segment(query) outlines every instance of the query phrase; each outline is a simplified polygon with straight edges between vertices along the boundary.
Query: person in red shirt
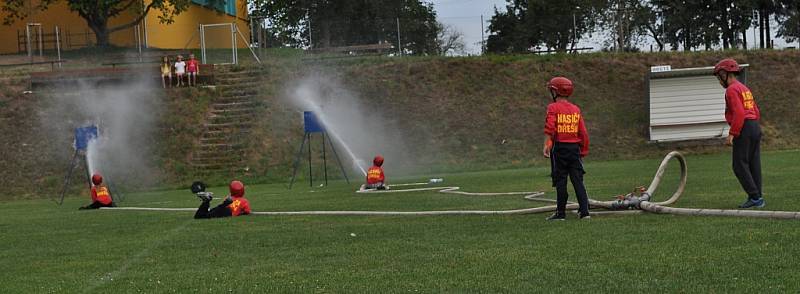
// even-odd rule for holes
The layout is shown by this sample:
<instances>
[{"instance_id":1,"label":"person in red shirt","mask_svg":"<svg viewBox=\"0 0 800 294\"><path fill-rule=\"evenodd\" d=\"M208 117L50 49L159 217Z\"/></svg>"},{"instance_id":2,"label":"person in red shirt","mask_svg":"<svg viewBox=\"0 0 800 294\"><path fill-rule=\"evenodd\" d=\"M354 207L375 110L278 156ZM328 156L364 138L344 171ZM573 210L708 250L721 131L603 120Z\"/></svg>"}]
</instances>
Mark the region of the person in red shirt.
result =
<instances>
[{"instance_id":1,"label":"person in red shirt","mask_svg":"<svg viewBox=\"0 0 800 294\"><path fill-rule=\"evenodd\" d=\"M202 202L194 217L195 219L214 218L247 215L251 213L249 202L244 196L245 191L243 183L237 180L235 180L230 183L229 188L230 194L225 198L223 202L214 208L209 210L211 200L213 199L213 194L210 192L205 192L205 185L201 182L196 182L192 184L192 190L202 201Z\"/></svg>"},{"instance_id":2,"label":"person in red shirt","mask_svg":"<svg viewBox=\"0 0 800 294\"><path fill-rule=\"evenodd\" d=\"M725 100L726 104L725 115L726 120L730 127L729 133L725 142L728 145L732 145L732 152L733 170L740 184L749 197L739 208L764 207L765 201L762 196L762 183L760 159L760 144L762 133L758 122L760 118L760 111L749 88L742 84L736 77L741 70L737 62L733 59L722 59L715 67L713 73L718 79L721 86L725 88Z\"/></svg>"},{"instance_id":3,"label":"person in red shirt","mask_svg":"<svg viewBox=\"0 0 800 294\"><path fill-rule=\"evenodd\" d=\"M91 195L92 203L88 205L78 208L81 209L97 209L101 207L111 207L115 206L113 200L109 191L108 187L102 183L103 179L100 174L94 174L91 178L92 185L91 190Z\"/></svg>"},{"instance_id":4,"label":"person in red shirt","mask_svg":"<svg viewBox=\"0 0 800 294\"><path fill-rule=\"evenodd\" d=\"M197 76L199 73L199 63L195 58L194 54L190 54L189 59L186 63L187 79L189 86L197 86L196 83Z\"/></svg>"},{"instance_id":5,"label":"person in red shirt","mask_svg":"<svg viewBox=\"0 0 800 294\"><path fill-rule=\"evenodd\" d=\"M589 151L589 140L583 117L579 107L571 103L568 99L572 94L574 89L572 81L563 77L555 77L548 82L547 87L554 102L548 105L544 131L545 135L545 142L543 148L543 155L551 160L551 177L557 193L557 208L555 213L546 219L551 220L564 220L566 216L565 210L568 197L567 186L567 176L571 180L579 205L579 219L590 219L588 197L583 181L584 170L581 158L585 157Z\"/></svg>"},{"instance_id":6,"label":"person in red shirt","mask_svg":"<svg viewBox=\"0 0 800 294\"><path fill-rule=\"evenodd\" d=\"M381 165L384 163L384 159L380 154L374 157L373 163L374 165L368 169L366 179L366 183L365 188L370 189L385 190L386 188L384 171Z\"/></svg>"}]
</instances>

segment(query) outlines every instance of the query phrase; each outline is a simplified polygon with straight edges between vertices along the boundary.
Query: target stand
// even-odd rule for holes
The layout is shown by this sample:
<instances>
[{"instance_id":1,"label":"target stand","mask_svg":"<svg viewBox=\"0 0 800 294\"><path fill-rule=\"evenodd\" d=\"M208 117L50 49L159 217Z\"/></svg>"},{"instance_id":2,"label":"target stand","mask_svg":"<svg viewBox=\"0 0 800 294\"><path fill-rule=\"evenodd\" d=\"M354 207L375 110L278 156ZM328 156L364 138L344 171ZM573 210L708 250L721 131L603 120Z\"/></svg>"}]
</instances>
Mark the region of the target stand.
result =
<instances>
[{"instance_id":1,"label":"target stand","mask_svg":"<svg viewBox=\"0 0 800 294\"><path fill-rule=\"evenodd\" d=\"M69 164L61 191L56 202L60 205L63 205L64 198L71 181L73 175L76 169L83 165L86 175L87 184L89 189L92 187L91 178L92 177L87 158L87 150L91 141L99 139L99 133L97 125L86 125L88 126L79 127L74 130L74 139L73 144L74 152ZM113 202L119 202L123 201L123 194L119 193L109 178L105 178L104 183L108 187Z\"/></svg>"},{"instance_id":2,"label":"target stand","mask_svg":"<svg viewBox=\"0 0 800 294\"><path fill-rule=\"evenodd\" d=\"M86 156L87 149L90 142L98 138L98 129L96 125L89 125L74 129L74 139L73 144L74 150L72 158L70 161L61 191L57 203L62 206L66 190L68 189L73 173L82 163L87 174L86 177L89 181L89 188L91 188L91 177Z\"/></svg>"},{"instance_id":3,"label":"target stand","mask_svg":"<svg viewBox=\"0 0 800 294\"><path fill-rule=\"evenodd\" d=\"M292 177L288 188L291 189L296 178L297 173L304 150L307 144L307 155L309 175L309 183L310 187L313 187L313 172L312 165L311 138L312 133L317 133L321 134L322 142L322 156L324 175L325 186L328 186L328 177L326 152L327 146L329 146L334 155L346 181L349 185L349 179L334 146L334 144L326 134L326 132L323 126L314 113L310 111L304 111L303 115L304 123L304 135L299 149L295 157L293 167Z\"/></svg>"}]
</instances>

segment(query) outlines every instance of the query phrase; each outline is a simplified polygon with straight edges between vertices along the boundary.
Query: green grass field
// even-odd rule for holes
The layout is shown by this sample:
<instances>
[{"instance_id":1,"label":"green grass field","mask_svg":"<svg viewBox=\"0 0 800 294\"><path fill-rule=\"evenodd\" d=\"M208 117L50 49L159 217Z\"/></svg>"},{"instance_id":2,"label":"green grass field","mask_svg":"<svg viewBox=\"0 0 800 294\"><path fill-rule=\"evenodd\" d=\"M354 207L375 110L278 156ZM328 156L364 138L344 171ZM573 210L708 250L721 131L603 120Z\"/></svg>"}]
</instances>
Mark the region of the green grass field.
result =
<instances>
[{"instance_id":1,"label":"green grass field","mask_svg":"<svg viewBox=\"0 0 800 294\"><path fill-rule=\"evenodd\" d=\"M254 216L194 221L191 212L79 211L75 209L89 200L75 195L60 207L48 200L27 200L0 202L0 233L4 247L0 254L2 293L136 292L238 292L367 293L384 292L628 292L797 292L800 288L797 265L800 260L800 221L660 215L605 215L581 222L571 215L566 222L545 222L546 215L502 216L353 217L349 216ZM255 211L509 209L543 205L513 196L484 197L449 195L427 192L367 195L353 193L356 183L332 182L329 187L310 189L302 179L290 192L283 183L247 186L247 195ZM688 155L689 187L677 207L734 208L745 198L730 169L729 154ZM554 193L548 182L548 166L526 169L420 176L416 178L394 179L396 183L443 176L447 185L459 185L466 191L545 191L550 198ZM596 162L587 161L587 186L593 199L606 200L637 185L648 185L661 159ZM767 210L800 210L799 150L762 153ZM200 202L186 190L128 194L121 206L172 207L196 207ZM664 199L677 184L677 163L669 171L655 199ZM224 195L226 187L212 187L216 195Z\"/></svg>"}]
</instances>

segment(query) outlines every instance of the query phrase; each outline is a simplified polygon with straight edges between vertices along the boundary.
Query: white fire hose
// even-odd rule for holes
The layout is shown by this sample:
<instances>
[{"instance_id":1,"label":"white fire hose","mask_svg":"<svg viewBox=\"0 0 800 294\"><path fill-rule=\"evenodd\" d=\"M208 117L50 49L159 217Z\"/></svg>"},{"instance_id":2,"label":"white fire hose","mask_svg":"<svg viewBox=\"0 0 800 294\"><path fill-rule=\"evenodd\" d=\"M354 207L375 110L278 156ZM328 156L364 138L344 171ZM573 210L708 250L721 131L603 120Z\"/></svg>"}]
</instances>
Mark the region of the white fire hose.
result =
<instances>
[{"instance_id":1,"label":"white fire hose","mask_svg":"<svg viewBox=\"0 0 800 294\"><path fill-rule=\"evenodd\" d=\"M592 215L611 213L638 213L642 211L672 214L710 216L734 216L789 219L800 219L800 212L778 211L705 209L667 207L679 199L684 192L687 180L687 171L686 160L680 152L671 151L662 161L649 187L638 195L634 193L629 194L615 201L601 201L589 199L590 206L608 209L608 211L590 211ZM556 210L556 205L508 210L450 210L428 211L296 211L252 212L253 215L331 215L364 216L421 216L444 215L516 215L548 212ZM551 199L539 198L544 192L515 192L481 193L459 191L460 187L432 187L405 189L375 190L359 190L355 193L369 194L376 193L398 193L428 191L437 191L441 193L471 196L496 196L523 195L524 199L532 201L555 202ZM650 198L658 187L668 164L672 158L679 160L681 173L679 186L669 199L659 202L651 202ZM157 211L195 211L195 208L157 208L135 207L118 207L108 208L104 207L103 210L134 210ZM412 183L410 184L398 184L393 186L423 185L428 183ZM566 209L577 209L578 205L574 203L569 203Z\"/></svg>"}]
</instances>

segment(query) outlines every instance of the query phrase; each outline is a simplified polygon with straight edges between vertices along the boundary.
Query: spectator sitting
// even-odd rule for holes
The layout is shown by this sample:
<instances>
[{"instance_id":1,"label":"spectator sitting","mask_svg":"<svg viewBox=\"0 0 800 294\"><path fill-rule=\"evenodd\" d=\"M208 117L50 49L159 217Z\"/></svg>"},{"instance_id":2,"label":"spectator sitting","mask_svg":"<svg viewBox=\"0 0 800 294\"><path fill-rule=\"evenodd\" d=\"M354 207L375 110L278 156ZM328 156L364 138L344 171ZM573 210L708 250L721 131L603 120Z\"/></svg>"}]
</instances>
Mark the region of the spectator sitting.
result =
<instances>
[{"instance_id":1,"label":"spectator sitting","mask_svg":"<svg viewBox=\"0 0 800 294\"><path fill-rule=\"evenodd\" d=\"M186 63L187 79L187 83L191 86L197 86L196 82L197 76L199 73L199 64L197 60L195 58L194 54L190 54L189 59Z\"/></svg>"},{"instance_id":2,"label":"spectator sitting","mask_svg":"<svg viewBox=\"0 0 800 294\"><path fill-rule=\"evenodd\" d=\"M172 80L171 65L168 56L163 56L163 58L160 66L161 76L162 86L164 89L168 85L172 86ZM167 78L168 78L169 83L166 82Z\"/></svg>"},{"instance_id":3,"label":"spectator sitting","mask_svg":"<svg viewBox=\"0 0 800 294\"><path fill-rule=\"evenodd\" d=\"M177 60L174 65L175 69L175 72L177 80L178 80L177 85L179 87L183 85L182 81L185 73L186 68L186 64L183 60L182 56L178 54L177 59Z\"/></svg>"}]
</instances>

